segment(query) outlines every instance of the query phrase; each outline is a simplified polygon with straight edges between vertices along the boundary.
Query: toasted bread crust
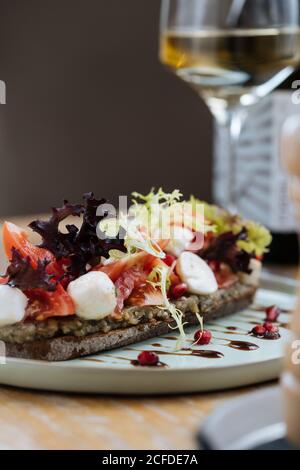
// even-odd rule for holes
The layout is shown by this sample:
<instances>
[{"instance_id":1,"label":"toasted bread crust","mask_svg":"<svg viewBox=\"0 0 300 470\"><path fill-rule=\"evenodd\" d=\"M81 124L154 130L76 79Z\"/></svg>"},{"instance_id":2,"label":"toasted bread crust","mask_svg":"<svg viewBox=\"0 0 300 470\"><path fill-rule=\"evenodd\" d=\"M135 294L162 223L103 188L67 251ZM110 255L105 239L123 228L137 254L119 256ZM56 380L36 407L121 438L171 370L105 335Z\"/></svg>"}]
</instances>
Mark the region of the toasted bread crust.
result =
<instances>
[{"instance_id":1,"label":"toasted bread crust","mask_svg":"<svg viewBox=\"0 0 300 470\"><path fill-rule=\"evenodd\" d=\"M145 340L154 337L163 335L170 332L170 324L172 327L174 323L169 317L163 320L154 319L137 325L113 329L107 333L99 332L80 337L73 335L63 335L51 338L28 341L22 343L6 342L6 356L49 361L62 361L80 357L125 346ZM204 317L204 321L209 321L217 318L235 313L251 304L256 291L256 287L239 283L227 289L222 289L210 296L206 296L196 297L199 313ZM198 321L194 312L187 311L184 309L184 321L191 325L196 325ZM176 303L179 307L185 300L181 300Z\"/></svg>"}]
</instances>

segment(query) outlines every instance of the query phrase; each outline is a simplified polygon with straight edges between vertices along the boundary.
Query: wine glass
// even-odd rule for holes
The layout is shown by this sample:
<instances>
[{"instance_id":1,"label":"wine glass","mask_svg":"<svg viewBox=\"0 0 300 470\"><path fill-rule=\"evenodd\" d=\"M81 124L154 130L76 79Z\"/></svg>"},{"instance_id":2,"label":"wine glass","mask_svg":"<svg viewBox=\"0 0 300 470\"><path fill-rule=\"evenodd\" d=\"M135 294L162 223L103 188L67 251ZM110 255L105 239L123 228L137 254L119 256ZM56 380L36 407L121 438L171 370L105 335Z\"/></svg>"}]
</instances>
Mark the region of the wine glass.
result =
<instances>
[{"instance_id":1,"label":"wine glass","mask_svg":"<svg viewBox=\"0 0 300 470\"><path fill-rule=\"evenodd\" d=\"M236 156L237 145L242 125L247 115L247 107L254 104L267 95L291 75L300 63L300 0L162 0L160 39L160 61L194 88L206 102L219 125L225 127L228 132L230 141L230 175L227 208L236 212L238 194L235 178Z\"/></svg>"}]
</instances>

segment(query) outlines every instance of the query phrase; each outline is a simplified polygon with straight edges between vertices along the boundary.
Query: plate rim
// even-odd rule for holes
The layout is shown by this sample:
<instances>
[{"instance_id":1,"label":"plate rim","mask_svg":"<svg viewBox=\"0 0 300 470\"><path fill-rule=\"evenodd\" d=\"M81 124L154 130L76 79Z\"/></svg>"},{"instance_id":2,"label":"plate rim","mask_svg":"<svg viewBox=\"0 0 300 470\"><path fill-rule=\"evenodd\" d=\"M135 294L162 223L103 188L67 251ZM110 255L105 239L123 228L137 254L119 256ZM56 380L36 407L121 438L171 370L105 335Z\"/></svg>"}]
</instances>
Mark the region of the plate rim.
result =
<instances>
[{"instance_id":1,"label":"plate rim","mask_svg":"<svg viewBox=\"0 0 300 470\"><path fill-rule=\"evenodd\" d=\"M194 372L203 370L208 371L216 371L220 370L240 368L242 364L229 364L221 366L205 367L189 367L163 368L147 366L143 366L130 368L118 367L94 367L91 365L82 365L72 363L74 364L68 368L76 370L78 368L81 370L93 370L112 372L137 373L139 373L143 371L168 374L178 372ZM72 360L68 361L61 361L53 362L30 359L14 358L7 358L7 361L20 366L23 364L28 366L33 365L37 366L62 368L70 366ZM281 359L279 358L271 358L250 363L246 365L248 366L254 367L258 365L265 365ZM88 355L86 360L84 356L81 361L88 360ZM80 358L73 360L81 360ZM1 372L0 373L0 381L1 379ZM1 365L0 370L1 371Z\"/></svg>"}]
</instances>

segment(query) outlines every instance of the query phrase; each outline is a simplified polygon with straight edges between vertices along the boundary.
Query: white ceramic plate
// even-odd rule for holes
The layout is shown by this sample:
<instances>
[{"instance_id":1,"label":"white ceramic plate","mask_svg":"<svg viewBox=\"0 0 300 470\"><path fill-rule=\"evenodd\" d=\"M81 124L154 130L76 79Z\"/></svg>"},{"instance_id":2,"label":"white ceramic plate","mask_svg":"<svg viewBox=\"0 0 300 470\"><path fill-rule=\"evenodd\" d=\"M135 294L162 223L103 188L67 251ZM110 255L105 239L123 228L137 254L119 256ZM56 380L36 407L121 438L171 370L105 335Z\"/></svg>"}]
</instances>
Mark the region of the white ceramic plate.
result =
<instances>
[{"instance_id":1,"label":"white ceramic plate","mask_svg":"<svg viewBox=\"0 0 300 470\"><path fill-rule=\"evenodd\" d=\"M290 313L283 313L280 318L282 324L280 328L281 338L277 340L264 340L249 336L248 332L253 328L253 323L263 322L265 312L250 308L232 316L221 319L205 326L213 332L213 340L209 346L193 347L194 349L221 353L221 358L210 358L191 355L190 351L175 352L175 332L124 348L72 361L55 363L8 358L5 365L0 365L0 383L21 387L68 392L124 394L162 394L195 392L225 389L267 381L279 376L284 343L288 335L287 325L290 317ZM255 302L258 305L267 306L275 304L285 310L292 310L295 300L291 287L280 280L273 279L272 286L276 286L276 290L270 287L270 280L258 291ZM160 368L136 367L130 363L142 350L154 350L158 352L160 359L167 366ZM258 346L253 350L235 349L235 342L247 342ZM187 346L191 347L195 329L188 329L189 339ZM236 327L235 331L227 328Z\"/></svg>"}]
</instances>

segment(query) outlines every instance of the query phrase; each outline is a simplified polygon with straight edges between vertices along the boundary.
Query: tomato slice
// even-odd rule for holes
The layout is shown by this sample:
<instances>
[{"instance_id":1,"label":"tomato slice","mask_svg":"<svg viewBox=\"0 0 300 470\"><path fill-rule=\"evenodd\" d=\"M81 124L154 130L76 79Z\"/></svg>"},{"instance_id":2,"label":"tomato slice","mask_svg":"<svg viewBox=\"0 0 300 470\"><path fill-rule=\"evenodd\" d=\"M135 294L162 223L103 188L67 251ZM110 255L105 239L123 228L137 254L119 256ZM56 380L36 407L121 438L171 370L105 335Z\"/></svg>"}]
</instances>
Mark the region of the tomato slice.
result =
<instances>
[{"instance_id":1,"label":"tomato slice","mask_svg":"<svg viewBox=\"0 0 300 470\"><path fill-rule=\"evenodd\" d=\"M59 277L62 276L63 272L64 272L57 262L54 255L47 250L39 247L34 246L28 239L26 232L16 225L9 222L5 222L3 226L3 242L6 255L9 260L11 259L12 249L14 248L18 250L22 257L29 257L33 268L37 268L38 262L40 260L48 259L49 263L46 269L49 274L53 274Z\"/></svg>"},{"instance_id":2,"label":"tomato slice","mask_svg":"<svg viewBox=\"0 0 300 470\"><path fill-rule=\"evenodd\" d=\"M53 292L46 291L42 289L30 289L25 291L25 295L29 298L29 303L27 309L27 316L39 320L43 320L50 317L59 316L66 316L75 314L75 307L73 301L61 284L57 284L56 290ZM34 246L28 239L26 232L16 225L9 222L5 222L3 228L3 235L4 249L9 260L11 256L13 248L17 249L21 256L29 258L33 268L37 268L39 260L43 260L47 259L49 262L46 269L49 274L53 274L57 277L61 277L64 272L62 268L58 263L52 253L45 249Z\"/></svg>"},{"instance_id":3,"label":"tomato slice","mask_svg":"<svg viewBox=\"0 0 300 470\"><path fill-rule=\"evenodd\" d=\"M122 273L126 268L126 264L125 260L121 259L121 260L102 266L98 266L94 268L95 271L99 271L104 273L108 275L113 282L117 282L115 281L120 277Z\"/></svg>"},{"instance_id":4,"label":"tomato slice","mask_svg":"<svg viewBox=\"0 0 300 470\"><path fill-rule=\"evenodd\" d=\"M141 285L135 289L130 296L127 301L128 305L137 306L160 306L164 304L163 296L160 290L154 287L150 283L146 283Z\"/></svg>"},{"instance_id":5,"label":"tomato slice","mask_svg":"<svg viewBox=\"0 0 300 470\"><path fill-rule=\"evenodd\" d=\"M56 317L75 315L75 306L72 299L61 285L59 284L54 292L49 292L42 289L34 289L25 291L25 295L29 298L29 303L27 309L27 318L34 319L40 321L44 320L50 317Z\"/></svg>"},{"instance_id":6,"label":"tomato slice","mask_svg":"<svg viewBox=\"0 0 300 470\"><path fill-rule=\"evenodd\" d=\"M120 277L124 271L131 268L135 266L139 266L143 267L144 271L149 272L151 271L153 263L156 258L153 256L145 252L140 252L130 256L126 256L119 260L108 264L103 266L98 266L94 268L94 270L103 272L107 274L114 283Z\"/></svg>"},{"instance_id":7,"label":"tomato slice","mask_svg":"<svg viewBox=\"0 0 300 470\"><path fill-rule=\"evenodd\" d=\"M179 276L174 272L172 272L171 274L170 272L169 278L172 286L175 286L182 283L182 282Z\"/></svg>"}]
</instances>

